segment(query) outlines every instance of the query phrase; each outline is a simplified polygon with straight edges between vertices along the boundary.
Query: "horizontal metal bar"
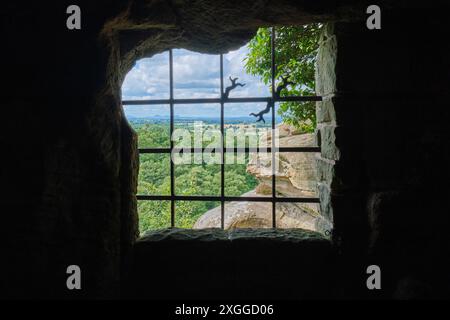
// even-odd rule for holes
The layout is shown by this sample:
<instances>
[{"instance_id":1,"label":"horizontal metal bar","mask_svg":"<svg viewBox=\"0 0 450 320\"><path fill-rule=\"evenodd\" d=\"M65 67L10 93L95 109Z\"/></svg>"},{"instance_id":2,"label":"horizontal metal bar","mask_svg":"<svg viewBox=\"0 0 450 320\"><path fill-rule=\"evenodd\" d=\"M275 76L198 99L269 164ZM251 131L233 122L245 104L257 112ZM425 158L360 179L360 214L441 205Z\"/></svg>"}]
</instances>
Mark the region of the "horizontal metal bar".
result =
<instances>
[{"instance_id":1,"label":"horizontal metal bar","mask_svg":"<svg viewBox=\"0 0 450 320\"><path fill-rule=\"evenodd\" d=\"M185 104L206 103L220 103L222 99L218 98L203 98L199 99L172 99L174 100L167 99L145 100L123 100L122 103L124 105L158 105L167 104L167 105L171 103L176 104Z\"/></svg>"},{"instance_id":2,"label":"horizontal metal bar","mask_svg":"<svg viewBox=\"0 0 450 320\"><path fill-rule=\"evenodd\" d=\"M172 200L177 201L222 201L257 202L272 202L295 203L320 203L320 199L315 197L286 197L284 198L268 196L269 197L249 197L227 196L222 197L220 196L198 196L176 195L172 196L168 195L137 195L137 200L160 201L168 201Z\"/></svg>"},{"instance_id":3,"label":"horizontal metal bar","mask_svg":"<svg viewBox=\"0 0 450 320\"><path fill-rule=\"evenodd\" d=\"M292 152L315 153L321 153L321 147L280 147L278 148L274 148L275 152L285 153ZM254 148L246 147L244 148L225 148L223 153L252 153L256 152L263 153L272 153L272 147L262 148ZM210 149L204 148L191 148L187 147L185 148L174 148L173 151L177 153L182 153L186 152L195 153L200 153L211 152L218 153L223 152L221 148ZM170 148L143 148L138 150L140 154L150 154L167 153L171 153Z\"/></svg>"},{"instance_id":4,"label":"horizontal metal bar","mask_svg":"<svg viewBox=\"0 0 450 320\"><path fill-rule=\"evenodd\" d=\"M143 149L138 149L139 153L142 154L158 154L167 153L171 153L171 149L169 148L141 148Z\"/></svg>"},{"instance_id":5,"label":"horizontal metal bar","mask_svg":"<svg viewBox=\"0 0 450 320\"><path fill-rule=\"evenodd\" d=\"M290 97L275 97L272 101L271 97L253 97L231 98L221 99L223 98L209 98L187 99L166 99L144 100L123 100L122 103L124 105L150 105L171 104L169 103L178 104L189 104L212 103L232 103L265 102L269 102L271 101L278 102L299 101L297 102L308 101L321 101L323 97L319 96L294 96Z\"/></svg>"},{"instance_id":6,"label":"horizontal metal bar","mask_svg":"<svg viewBox=\"0 0 450 320\"><path fill-rule=\"evenodd\" d=\"M292 102L299 101L297 102L316 101L322 101L322 96L293 96L291 97L279 97L274 99L276 103L277 102Z\"/></svg>"}]
</instances>

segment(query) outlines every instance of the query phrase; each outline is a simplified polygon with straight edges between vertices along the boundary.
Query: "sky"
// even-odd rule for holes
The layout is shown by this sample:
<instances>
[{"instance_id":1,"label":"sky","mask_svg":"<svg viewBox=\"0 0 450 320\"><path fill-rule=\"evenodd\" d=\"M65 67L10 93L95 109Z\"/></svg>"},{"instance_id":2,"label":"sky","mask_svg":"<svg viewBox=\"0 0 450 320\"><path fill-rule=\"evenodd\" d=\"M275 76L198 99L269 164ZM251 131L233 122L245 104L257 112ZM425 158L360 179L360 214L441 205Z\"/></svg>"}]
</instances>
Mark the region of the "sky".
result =
<instances>
[{"instance_id":1,"label":"sky","mask_svg":"<svg viewBox=\"0 0 450 320\"><path fill-rule=\"evenodd\" d=\"M197 53L183 49L173 49L174 99L199 98L220 98L220 56ZM122 86L122 100L169 99L169 52L164 52L155 56L137 61L132 70L128 73ZM238 82L245 83L245 87L238 87L230 93L230 97L253 97L270 96L270 89L257 77L252 76L246 73L244 59L248 52L248 47L244 46L237 50L224 54L224 88L231 84L227 77L239 78ZM186 117L207 117L216 118L220 117L220 104L199 105L189 104L187 105L174 105L175 116ZM158 105L124 106L126 115L130 117L140 117L169 116L169 106ZM225 118L248 116L250 112L257 112L265 108L265 103L253 103L241 104L234 103L225 105Z\"/></svg>"}]
</instances>

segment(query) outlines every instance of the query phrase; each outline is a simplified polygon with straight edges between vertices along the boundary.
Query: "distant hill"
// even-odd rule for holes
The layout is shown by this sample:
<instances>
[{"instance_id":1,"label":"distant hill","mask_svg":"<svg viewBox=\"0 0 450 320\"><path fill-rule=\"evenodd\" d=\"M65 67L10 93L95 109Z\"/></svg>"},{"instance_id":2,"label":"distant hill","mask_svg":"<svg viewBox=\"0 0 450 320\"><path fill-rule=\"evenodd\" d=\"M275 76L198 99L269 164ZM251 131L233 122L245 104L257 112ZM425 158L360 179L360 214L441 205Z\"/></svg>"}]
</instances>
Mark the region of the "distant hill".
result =
<instances>
[{"instance_id":1,"label":"distant hill","mask_svg":"<svg viewBox=\"0 0 450 320\"><path fill-rule=\"evenodd\" d=\"M169 123L170 119L168 116L163 116L155 115L157 116L145 117L127 116L128 121L135 125L150 124L154 123L156 124ZM194 116L190 117L184 116L175 116L173 121L180 123L186 122L201 121L205 123L212 124L220 124L220 118L204 117L198 117ZM239 117L228 117L224 119L224 124L252 124L256 123L254 117L250 116L243 116ZM281 117L277 116L275 121L280 124L282 121ZM271 124L271 120L270 118L266 120L266 124Z\"/></svg>"}]
</instances>

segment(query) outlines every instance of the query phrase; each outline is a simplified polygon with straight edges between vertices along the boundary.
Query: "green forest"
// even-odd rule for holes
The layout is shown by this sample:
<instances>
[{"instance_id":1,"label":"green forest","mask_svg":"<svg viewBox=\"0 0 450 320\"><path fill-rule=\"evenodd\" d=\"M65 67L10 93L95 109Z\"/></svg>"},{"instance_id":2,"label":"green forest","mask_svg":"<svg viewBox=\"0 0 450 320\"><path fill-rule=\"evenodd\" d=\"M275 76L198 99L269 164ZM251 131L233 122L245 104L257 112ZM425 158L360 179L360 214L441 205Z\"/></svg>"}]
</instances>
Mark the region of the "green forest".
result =
<instances>
[{"instance_id":1,"label":"green forest","mask_svg":"<svg viewBox=\"0 0 450 320\"><path fill-rule=\"evenodd\" d=\"M175 194L180 195L220 196L221 176L220 164L204 164L182 164L174 166L175 184ZM141 154L139 171L138 194L145 195L170 195L170 154ZM170 226L170 201L143 201L138 201L138 208L141 232L151 229L158 229ZM246 173L246 164L227 164L225 168L225 196L238 196L255 188L258 182L253 176ZM191 228L200 216L207 211L221 204L213 201L177 201L175 205L176 227L183 228ZM170 142L169 137L169 123L150 124L134 124L133 126L138 135L140 147L168 147Z\"/></svg>"},{"instance_id":2,"label":"green forest","mask_svg":"<svg viewBox=\"0 0 450 320\"><path fill-rule=\"evenodd\" d=\"M286 79L291 84L281 91L281 96L304 95L313 95L315 89L314 72L318 41L322 26L318 23L302 26L276 28L276 84ZM220 195L220 184L221 178L220 165L209 165L204 164L175 165L174 171L175 177L175 195ZM149 195L170 195L170 154L141 154L138 187L138 194ZM271 33L270 28L260 28L255 36L248 44L249 52L243 62L246 72L260 78L266 85L270 86L271 72L271 53L270 49ZM315 104L311 102L302 103L296 102L281 102L278 113L283 122L296 127L301 132L313 132L316 126L315 109ZM170 201L138 201L139 227L141 233L147 230L170 227ZM131 124L137 133L140 148L157 147L170 147L169 122L162 121L151 123L134 122L130 119ZM244 164L225 165L225 196L238 196L255 188L258 184L257 180L246 172L248 158ZM182 228L191 228L200 216L207 211L221 204L209 201L176 201L175 206L175 226Z\"/></svg>"}]
</instances>

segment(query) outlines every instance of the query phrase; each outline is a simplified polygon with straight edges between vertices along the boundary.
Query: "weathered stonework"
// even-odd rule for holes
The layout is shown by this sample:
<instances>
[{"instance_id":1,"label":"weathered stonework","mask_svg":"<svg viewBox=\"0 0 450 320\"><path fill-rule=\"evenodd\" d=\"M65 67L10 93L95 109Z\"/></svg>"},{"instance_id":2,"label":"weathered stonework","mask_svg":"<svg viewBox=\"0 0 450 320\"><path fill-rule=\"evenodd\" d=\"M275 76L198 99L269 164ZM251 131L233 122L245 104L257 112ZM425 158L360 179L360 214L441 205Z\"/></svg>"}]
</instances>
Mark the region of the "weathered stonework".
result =
<instances>
[{"instance_id":1,"label":"weathered stonework","mask_svg":"<svg viewBox=\"0 0 450 320\"><path fill-rule=\"evenodd\" d=\"M326 159L335 161L340 159L340 152L336 144L336 133L337 127L333 124L323 123L319 123L317 129L320 133L321 149L321 156Z\"/></svg>"},{"instance_id":2,"label":"weathered stonework","mask_svg":"<svg viewBox=\"0 0 450 320\"><path fill-rule=\"evenodd\" d=\"M336 92L336 74L337 40L334 31L333 24L324 26L319 43L319 48L317 56L315 80L316 84L316 94L322 96L323 100L316 103L316 116L317 120L316 139L321 148L321 154L316 156L317 172L318 182L318 192L320 200L320 211L327 221L333 221L333 208L331 202L331 196L332 188L339 184L339 179L336 175L335 168L336 161L340 159L340 151L336 145L335 128L336 130L336 116L333 103L332 98ZM332 226L325 226L332 229Z\"/></svg>"},{"instance_id":3,"label":"weathered stonework","mask_svg":"<svg viewBox=\"0 0 450 320\"><path fill-rule=\"evenodd\" d=\"M188 229L176 229L169 229L148 231L139 239L139 243L147 243L166 240L169 241L218 241L255 240L262 240L263 241L268 240L278 242L301 243L305 243L309 241L313 242L317 241L329 246L329 240L319 233L308 230L298 229L282 229L278 230L272 229L259 229L255 228L251 229L239 229L223 230L219 228L210 228L198 230Z\"/></svg>"},{"instance_id":4,"label":"weathered stonework","mask_svg":"<svg viewBox=\"0 0 450 320\"><path fill-rule=\"evenodd\" d=\"M325 97L322 102L317 102L316 106L317 122L322 123L326 123L335 122L336 120L336 113L335 111L333 102L331 98L327 98Z\"/></svg>"},{"instance_id":5,"label":"weathered stonework","mask_svg":"<svg viewBox=\"0 0 450 320\"><path fill-rule=\"evenodd\" d=\"M323 29L321 37L319 41L319 48L316 63L316 73L315 78L317 95L326 96L324 97L331 96L336 92L336 70L337 48L337 41L336 36L334 33L334 24L327 24Z\"/></svg>"}]
</instances>

